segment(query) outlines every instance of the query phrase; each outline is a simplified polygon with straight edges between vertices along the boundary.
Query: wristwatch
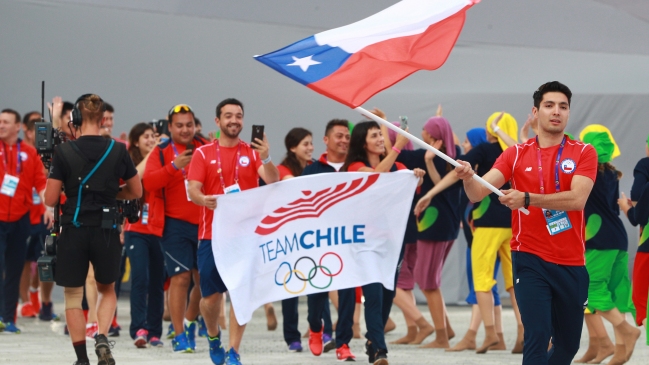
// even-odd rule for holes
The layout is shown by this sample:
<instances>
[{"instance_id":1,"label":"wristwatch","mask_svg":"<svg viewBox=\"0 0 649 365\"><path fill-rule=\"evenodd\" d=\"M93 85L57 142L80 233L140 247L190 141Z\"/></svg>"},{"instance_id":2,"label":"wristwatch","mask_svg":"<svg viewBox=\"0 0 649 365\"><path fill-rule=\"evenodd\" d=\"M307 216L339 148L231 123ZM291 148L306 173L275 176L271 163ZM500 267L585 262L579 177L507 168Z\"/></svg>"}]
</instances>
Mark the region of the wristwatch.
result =
<instances>
[{"instance_id":1,"label":"wristwatch","mask_svg":"<svg viewBox=\"0 0 649 365\"><path fill-rule=\"evenodd\" d=\"M524 208L527 210L530 204L530 196L529 192L525 192L524 204Z\"/></svg>"}]
</instances>

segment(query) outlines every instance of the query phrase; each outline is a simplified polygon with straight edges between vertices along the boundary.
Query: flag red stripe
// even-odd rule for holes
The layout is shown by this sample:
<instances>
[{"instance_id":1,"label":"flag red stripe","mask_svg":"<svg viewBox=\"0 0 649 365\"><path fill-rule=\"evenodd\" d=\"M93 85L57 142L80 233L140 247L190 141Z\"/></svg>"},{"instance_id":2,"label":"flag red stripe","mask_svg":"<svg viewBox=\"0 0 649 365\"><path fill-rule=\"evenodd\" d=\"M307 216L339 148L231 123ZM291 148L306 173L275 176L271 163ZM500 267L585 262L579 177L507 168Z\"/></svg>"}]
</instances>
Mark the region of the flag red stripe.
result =
<instances>
[{"instance_id":1,"label":"flag red stripe","mask_svg":"<svg viewBox=\"0 0 649 365\"><path fill-rule=\"evenodd\" d=\"M431 25L422 33L410 36L395 38L373 44L353 54L337 71L323 79L307 85L311 89L348 106L354 108L362 104L376 93L393 85L419 69L434 70L442 66L447 59L462 29L465 19L465 13L469 6L455 14L437 23Z\"/></svg>"}]
</instances>

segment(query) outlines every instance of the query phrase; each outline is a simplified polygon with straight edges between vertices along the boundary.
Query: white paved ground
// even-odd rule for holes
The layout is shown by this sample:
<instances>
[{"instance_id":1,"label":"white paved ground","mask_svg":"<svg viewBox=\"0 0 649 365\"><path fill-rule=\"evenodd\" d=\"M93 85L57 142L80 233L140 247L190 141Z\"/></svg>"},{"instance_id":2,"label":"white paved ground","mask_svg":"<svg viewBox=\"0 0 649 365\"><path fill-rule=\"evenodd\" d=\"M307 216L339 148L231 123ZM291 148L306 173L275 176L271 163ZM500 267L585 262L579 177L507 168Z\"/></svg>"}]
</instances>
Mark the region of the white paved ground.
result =
<instances>
[{"instance_id":1,"label":"white paved ground","mask_svg":"<svg viewBox=\"0 0 649 365\"><path fill-rule=\"evenodd\" d=\"M19 319L19 325L24 333L18 335L4 333L0 334L0 365L24 364L73 364L75 356L68 337L63 334L63 322L44 323L36 319ZM288 353L281 332L281 310L278 302L275 306L280 324L275 332L268 332L263 310L258 310L247 329L241 351L243 364L334 364L336 360L334 351L315 358L308 352L307 339L303 339L304 353ZM478 364L482 365L499 364L521 364L522 355L513 355L508 351L492 351L485 355L478 355L472 352L448 353L442 350L420 349L414 346L402 345L389 345L389 356L390 364ZM118 364L153 364L157 365L200 364L211 364L208 353L207 340L199 339L197 354L173 354L170 347L170 340L166 340L163 348L136 349L128 335L128 330L124 330L121 337L111 338L117 341L113 351ZM470 307L449 307L450 320L458 336L450 344L455 344L467 329L470 316ZM649 364L649 349L644 332L637 344L633 358L628 364ZM503 314L507 347L511 349L516 336L515 322L511 309L505 309ZM395 307L391 316L397 324L397 329L387 335L387 340L392 341L402 336L406 329L401 313ZM128 300L122 299L119 304L119 321L124 329L128 329L129 319ZM359 362L367 364L367 358L363 353L364 340L357 339L352 341L351 347ZM306 329L306 303L301 302L300 307L301 316L300 329ZM587 336L585 329L578 357L585 351ZM93 364L96 360L89 342L89 354ZM55 303L55 309L63 308L62 303ZM482 332L478 332L478 342L482 337ZM611 336L613 332L609 325L609 332ZM426 309L421 307L422 313Z\"/></svg>"}]
</instances>

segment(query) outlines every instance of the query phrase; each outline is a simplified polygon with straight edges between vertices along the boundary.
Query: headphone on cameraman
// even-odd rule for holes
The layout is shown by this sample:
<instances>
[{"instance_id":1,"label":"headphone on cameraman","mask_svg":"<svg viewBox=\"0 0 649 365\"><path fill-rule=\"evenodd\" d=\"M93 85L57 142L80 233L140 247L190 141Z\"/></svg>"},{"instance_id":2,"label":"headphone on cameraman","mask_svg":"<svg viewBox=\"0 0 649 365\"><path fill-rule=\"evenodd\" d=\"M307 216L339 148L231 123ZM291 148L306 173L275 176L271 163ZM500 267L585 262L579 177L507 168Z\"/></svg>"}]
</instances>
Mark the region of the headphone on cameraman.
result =
<instances>
[{"instance_id":1,"label":"headphone on cameraman","mask_svg":"<svg viewBox=\"0 0 649 365\"><path fill-rule=\"evenodd\" d=\"M86 100L95 94L84 94L78 98L74 104L74 108L71 112L71 121L74 127L80 127L82 124L82 116L81 112L79 108L79 102ZM102 109L102 113L106 110L106 106L103 100L97 94L97 96L102 104L101 109Z\"/></svg>"}]
</instances>

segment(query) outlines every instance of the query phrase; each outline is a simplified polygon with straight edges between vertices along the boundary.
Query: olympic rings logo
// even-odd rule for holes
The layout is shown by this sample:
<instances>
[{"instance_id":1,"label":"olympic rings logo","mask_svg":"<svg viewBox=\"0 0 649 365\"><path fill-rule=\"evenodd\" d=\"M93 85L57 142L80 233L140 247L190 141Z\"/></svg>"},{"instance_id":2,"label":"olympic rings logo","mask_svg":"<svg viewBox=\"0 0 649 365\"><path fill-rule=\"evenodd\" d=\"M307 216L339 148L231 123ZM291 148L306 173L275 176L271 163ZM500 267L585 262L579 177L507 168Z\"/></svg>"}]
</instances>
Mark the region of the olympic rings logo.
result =
<instances>
[{"instance_id":1,"label":"olympic rings logo","mask_svg":"<svg viewBox=\"0 0 649 365\"><path fill-rule=\"evenodd\" d=\"M275 281L276 285L281 286L290 294L295 295L302 293L307 288L307 283L316 289L324 290L330 287L333 281L333 277L337 276L343 271L343 260L339 255L333 252L327 252L321 256L318 265L312 257L305 256L298 258L292 267L290 263L285 261L280 264L275 273ZM327 267L323 265L323 260L328 256L335 256L339 262L339 267L337 271L333 272ZM295 290L289 289L288 285L294 277L302 283L301 288ZM320 271L326 278L329 278L328 283L321 285L324 283L314 283L315 279ZM313 266L308 271L299 269L298 266L302 262L308 263L309 260ZM281 283L278 279L278 274L281 274L281 270L284 265L288 268L281 278ZM307 275L303 274L307 271Z\"/></svg>"}]
</instances>

